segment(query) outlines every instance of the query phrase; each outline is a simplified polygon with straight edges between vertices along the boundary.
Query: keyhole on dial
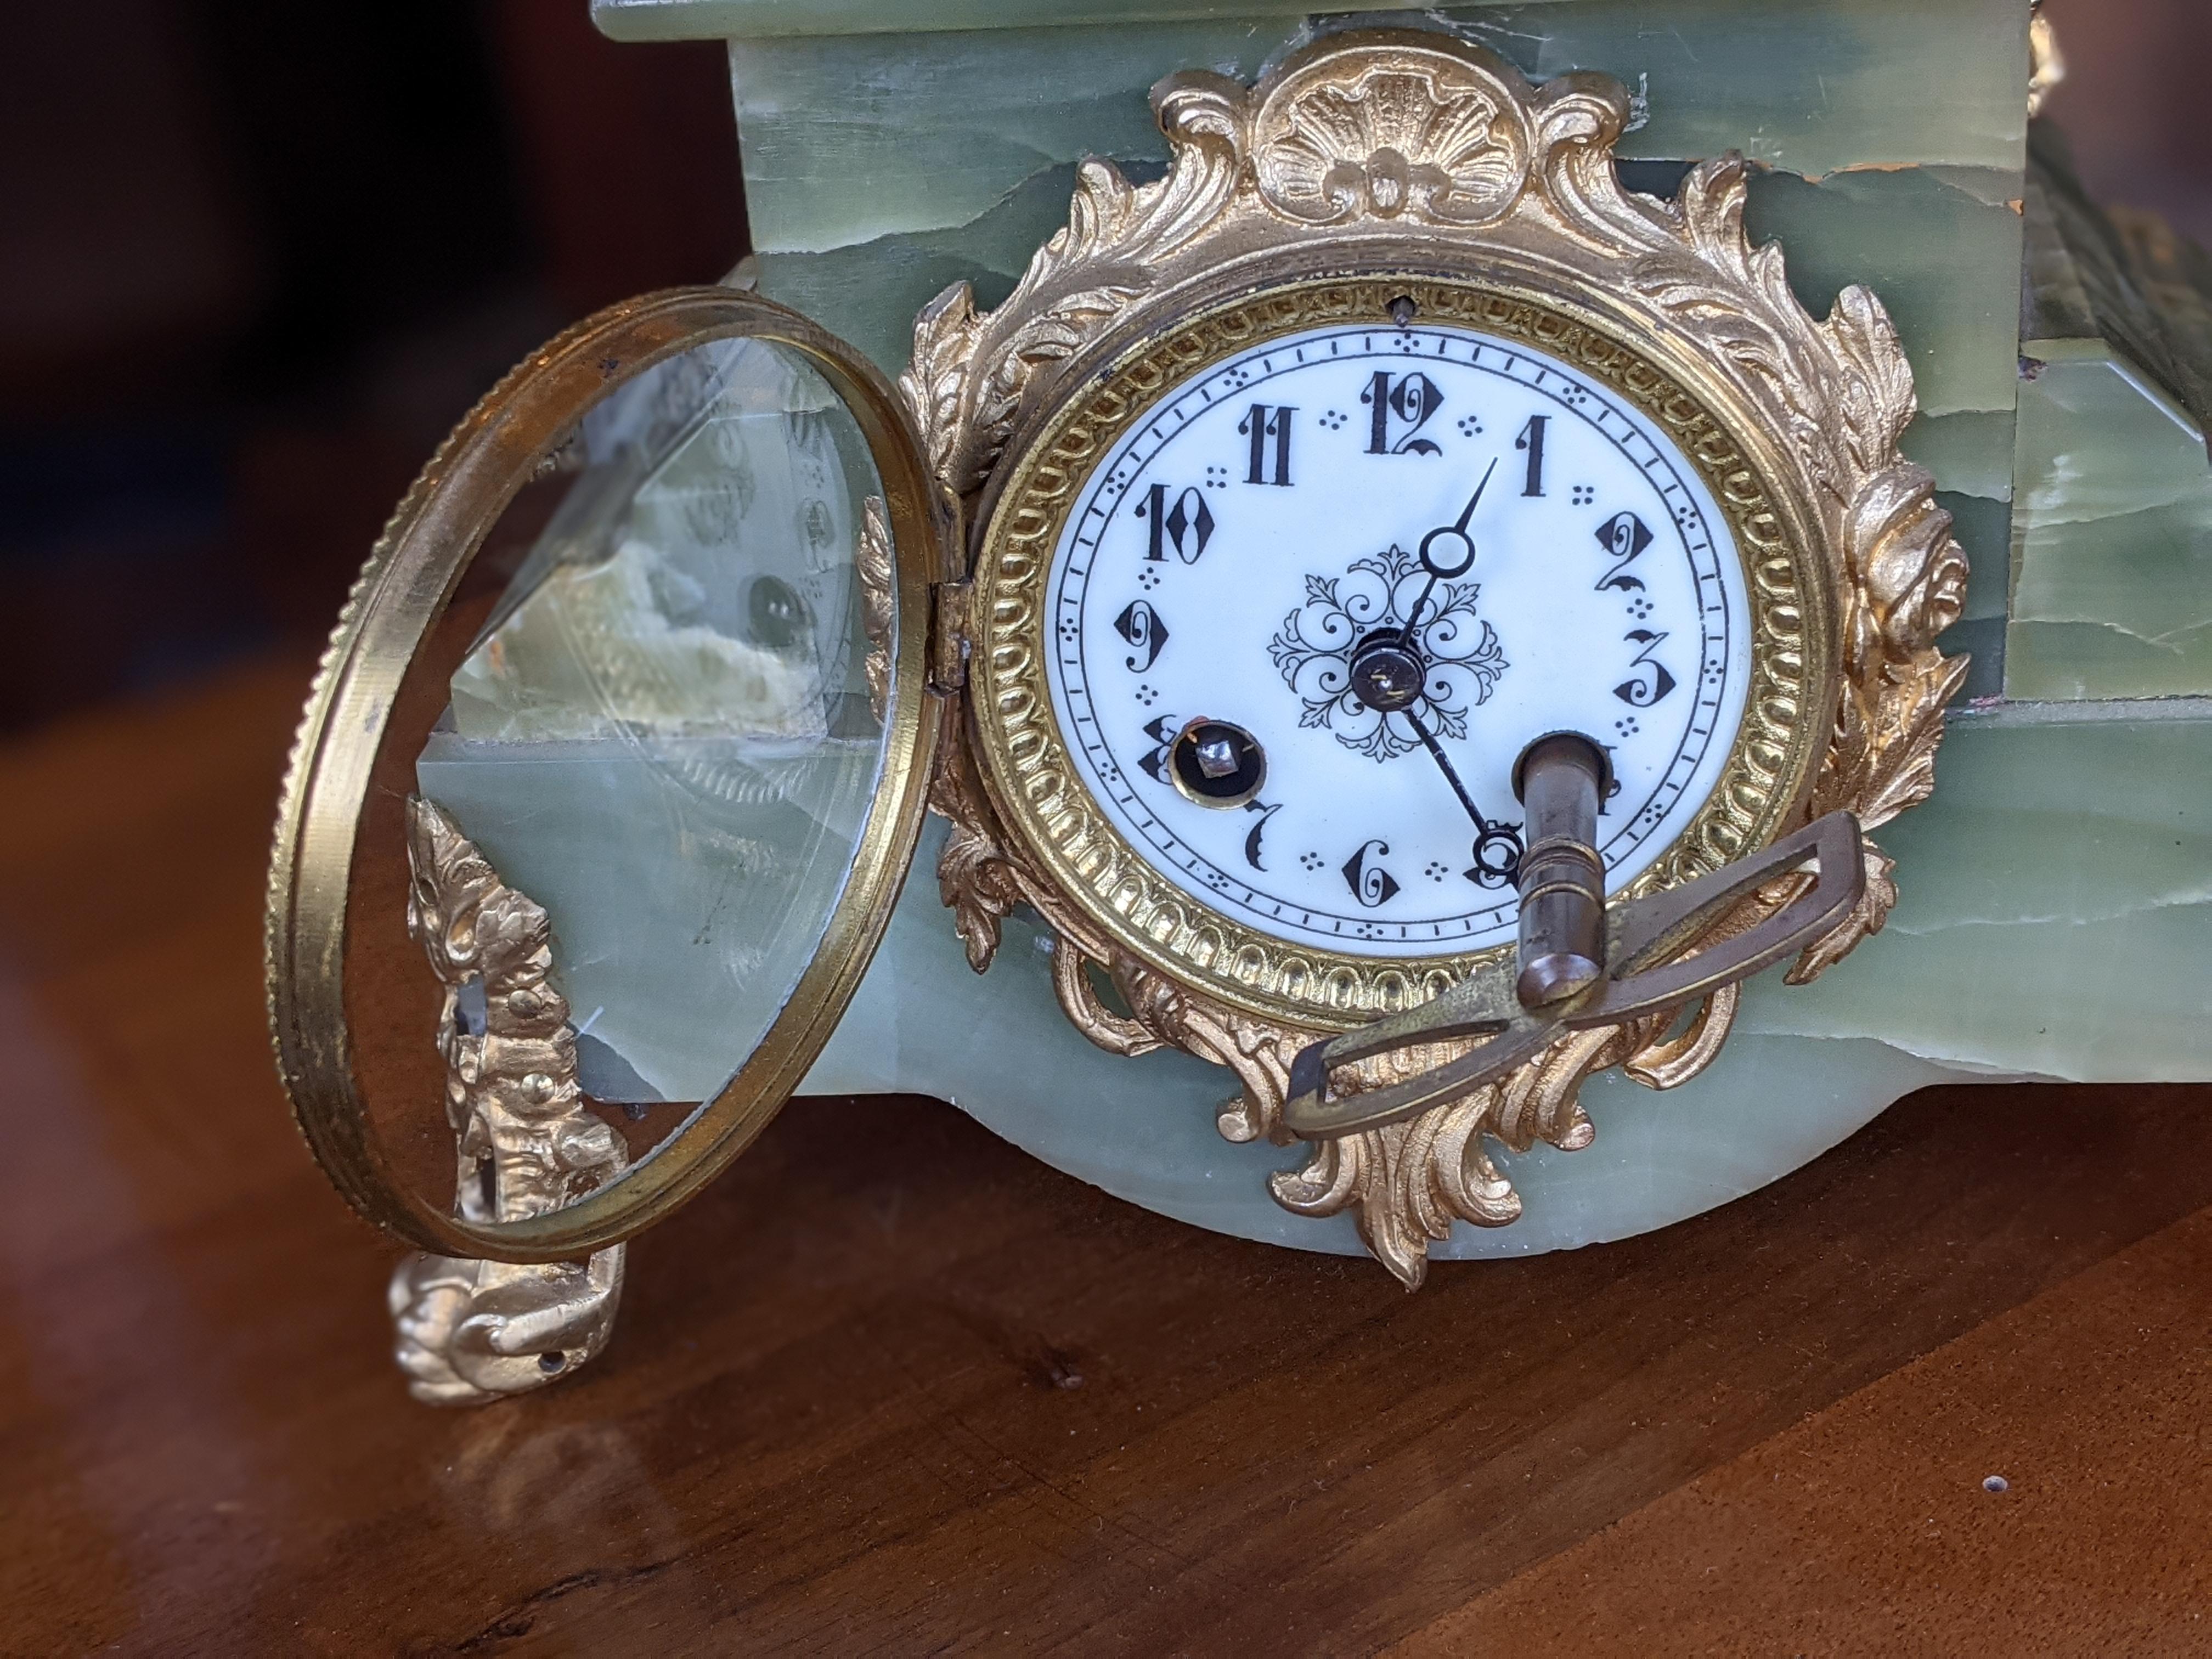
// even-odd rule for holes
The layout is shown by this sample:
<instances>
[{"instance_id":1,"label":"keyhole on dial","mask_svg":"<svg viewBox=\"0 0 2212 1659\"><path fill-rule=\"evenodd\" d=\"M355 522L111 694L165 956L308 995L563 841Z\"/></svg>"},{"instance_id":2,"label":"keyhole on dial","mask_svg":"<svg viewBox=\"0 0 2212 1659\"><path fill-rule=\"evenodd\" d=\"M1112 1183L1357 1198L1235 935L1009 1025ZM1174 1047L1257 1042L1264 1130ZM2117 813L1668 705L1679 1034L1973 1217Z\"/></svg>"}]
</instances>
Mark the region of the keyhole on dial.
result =
<instances>
[{"instance_id":1,"label":"keyhole on dial","mask_svg":"<svg viewBox=\"0 0 2212 1659\"><path fill-rule=\"evenodd\" d=\"M763 576L753 582L747 596L749 634L753 641L773 650L787 650L799 644L809 623L804 601L788 585L775 576Z\"/></svg>"},{"instance_id":2,"label":"keyhole on dial","mask_svg":"<svg viewBox=\"0 0 2212 1659\"><path fill-rule=\"evenodd\" d=\"M1202 718L1188 722L1170 745L1169 772L1178 792L1197 805L1217 808L1240 807L1255 797L1265 781L1265 751L1248 731L1230 722Z\"/></svg>"}]
</instances>

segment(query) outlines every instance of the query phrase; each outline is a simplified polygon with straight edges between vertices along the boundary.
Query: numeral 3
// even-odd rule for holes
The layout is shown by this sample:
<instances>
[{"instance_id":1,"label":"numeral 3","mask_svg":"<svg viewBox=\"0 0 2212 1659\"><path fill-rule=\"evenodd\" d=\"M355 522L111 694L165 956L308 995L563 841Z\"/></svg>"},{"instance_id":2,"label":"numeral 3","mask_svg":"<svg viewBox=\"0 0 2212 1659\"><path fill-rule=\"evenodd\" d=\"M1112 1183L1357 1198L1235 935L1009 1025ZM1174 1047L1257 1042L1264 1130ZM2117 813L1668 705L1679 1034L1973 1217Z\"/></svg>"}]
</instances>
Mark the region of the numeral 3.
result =
<instances>
[{"instance_id":1,"label":"numeral 3","mask_svg":"<svg viewBox=\"0 0 2212 1659\"><path fill-rule=\"evenodd\" d=\"M1631 677L1613 690L1615 696L1632 706L1641 708L1654 706L1671 693L1678 683L1664 666L1651 659L1653 652L1668 636L1665 633L1640 629L1629 631L1624 637L1641 647L1633 660Z\"/></svg>"}]
</instances>

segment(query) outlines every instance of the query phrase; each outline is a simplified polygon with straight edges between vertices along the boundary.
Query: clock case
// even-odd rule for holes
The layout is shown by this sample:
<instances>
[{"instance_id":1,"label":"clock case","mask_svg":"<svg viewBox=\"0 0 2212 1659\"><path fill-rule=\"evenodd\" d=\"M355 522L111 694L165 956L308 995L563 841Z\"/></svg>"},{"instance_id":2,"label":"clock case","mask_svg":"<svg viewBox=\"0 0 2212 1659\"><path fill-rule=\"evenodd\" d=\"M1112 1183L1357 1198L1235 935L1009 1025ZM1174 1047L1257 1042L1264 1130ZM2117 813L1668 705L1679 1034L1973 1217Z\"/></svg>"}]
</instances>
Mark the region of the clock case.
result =
<instances>
[{"instance_id":1,"label":"clock case","mask_svg":"<svg viewBox=\"0 0 2212 1659\"><path fill-rule=\"evenodd\" d=\"M1746 757L1766 782L1740 826L1668 864L1678 881L1838 808L1873 829L1929 793L1944 708L1966 667L1933 646L1960 607L1966 568L1928 474L1896 448L1914 408L1910 372L1880 302L1852 289L1818 322L1790 295L1778 250L1745 243L1743 164L1731 156L1694 168L1671 204L1624 191L1610 155L1630 106L1618 82L1577 72L1534 88L1501 58L1433 32L1352 30L1292 53L1251 89L1206 71L1169 76L1152 100L1172 160L1158 182L1133 186L1108 162L1084 164L1070 216L1002 306L980 312L963 283L927 307L896 388L849 348L781 306L731 289L645 295L579 325L519 368L463 422L400 506L346 608L304 720L281 811L269 904L269 1000L279 1065L309 1146L358 1211L427 1252L394 1283L394 1310L445 1368L417 1387L438 1398L488 1397L573 1367L603 1343L620 1286L621 1243L694 1194L759 1134L826 1040L884 931L928 805L951 822L937 876L973 968L988 967L1006 915L1026 905L1052 928L1060 1003L1091 1041L1124 1055L1170 1045L1230 1069L1240 1087L1218 1119L1230 1139L1291 1139L1282 1121L1292 1060L1313 1040L1402 1008L1387 988L1319 1009L1209 993L1110 906L1081 902L1037 853L1038 830L980 706L1004 681L1001 507L1017 471L1049 460L1039 437L1146 348L1236 297L1294 285L1478 289L1565 318L1594 351L1630 347L1686 397L1684 443L1724 486L1756 493L1768 557L1752 579L1786 592L1759 646ZM883 592L883 780L816 959L728 1085L635 1163L582 1103L544 912L509 889L452 823L410 803L412 762L466 641L441 623L493 521L610 392L702 341L759 338L801 356L831 385L864 434L883 488L857 560ZM1589 1144L1577 1085L1607 1065L1660 1088L1687 1079L1718 1054L1736 1002L1728 985L1694 1011L1569 1033L1508 1077L1410 1120L1317 1141L1307 1166L1272 1178L1277 1201L1310 1216L1353 1211L1370 1249L1410 1284L1453 1222L1510 1223L1520 1203L1485 1146ZM369 1102L386 1051L428 1036L378 1025L379 977L422 970L424 949L450 987L438 1039L453 1125L532 1147L544 1179L501 1185L495 1202L436 1203L398 1177ZM1862 902L1791 971L1808 979L1880 927L1894 896L1888 861L1868 839ZM459 971L508 975L510 1030L463 1030L450 988ZM1362 1063L1378 1088L1464 1054L1464 1041ZM1741 932L1782 908L1797 890L1787 878L1760 890L1712 931ZM450 941L474 938L486 959L456 965ZM411 950L393 923L413 894ZM463 1312L499 1304L473 1339Z\"/></svg>"}]
</instances>

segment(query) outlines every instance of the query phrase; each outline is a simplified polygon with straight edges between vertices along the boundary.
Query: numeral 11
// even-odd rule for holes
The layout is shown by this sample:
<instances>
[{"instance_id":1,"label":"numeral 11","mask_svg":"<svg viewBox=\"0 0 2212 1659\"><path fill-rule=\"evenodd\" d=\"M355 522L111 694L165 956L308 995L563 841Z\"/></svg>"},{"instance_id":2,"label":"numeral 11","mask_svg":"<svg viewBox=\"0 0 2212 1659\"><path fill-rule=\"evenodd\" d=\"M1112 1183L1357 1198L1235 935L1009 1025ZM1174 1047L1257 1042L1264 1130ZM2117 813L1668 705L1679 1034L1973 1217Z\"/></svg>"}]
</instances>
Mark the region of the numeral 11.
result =
<instances>
[{"instance_id":1,"label":"numeral 11","mask_svg":"<svg viewBox=\"0 0 2212 1659\"><path fill-rule=\"evenodd\" d=\"M1285 406L1273 407L1255 402L1238 428L1239 434L1249 434L1249 464L1247 483L1290 486L1290 447L1294 407ZM1268 475L1269 439L1272 439L1272 477Z\"/></svg>"}]
</instances>

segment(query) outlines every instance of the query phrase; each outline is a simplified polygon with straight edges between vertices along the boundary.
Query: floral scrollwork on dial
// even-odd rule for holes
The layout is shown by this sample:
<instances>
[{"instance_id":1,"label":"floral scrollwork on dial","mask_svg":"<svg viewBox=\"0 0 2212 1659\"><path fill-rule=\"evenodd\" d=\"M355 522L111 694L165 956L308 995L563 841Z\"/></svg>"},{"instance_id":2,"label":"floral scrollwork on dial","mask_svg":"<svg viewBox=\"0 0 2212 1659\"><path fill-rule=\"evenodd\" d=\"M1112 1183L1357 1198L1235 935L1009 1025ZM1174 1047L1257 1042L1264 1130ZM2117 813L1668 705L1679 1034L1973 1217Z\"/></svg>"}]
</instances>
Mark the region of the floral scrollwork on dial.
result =
<instances>
[{"instance_id":1,"label":"floral scrollwork on dial","mask_svg":"<svg viewBox=\"0 0 2212 1659\"><path fill-rule=\"evenodd\" d=\"M1344 747L1379 762L1413 750L1420 742L1403 713L1378 711L1360 699L1352 683L1354 650L1385 629L1404 637L1426 670L1420 698L1423 713L1443 737L1465 738L1468 710L1487 701L1509 665L1492 625L1475 613L1480 585L1471 581L1428 583L1418 558L1394 544L1382 553L1353 560L1343 577L1306 576L1306 604L1288 614L1267 647L1271 660L1301 703L1300 726L1328 727Z\"/></svg>"}]
</instances>

